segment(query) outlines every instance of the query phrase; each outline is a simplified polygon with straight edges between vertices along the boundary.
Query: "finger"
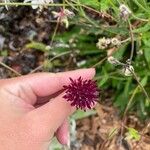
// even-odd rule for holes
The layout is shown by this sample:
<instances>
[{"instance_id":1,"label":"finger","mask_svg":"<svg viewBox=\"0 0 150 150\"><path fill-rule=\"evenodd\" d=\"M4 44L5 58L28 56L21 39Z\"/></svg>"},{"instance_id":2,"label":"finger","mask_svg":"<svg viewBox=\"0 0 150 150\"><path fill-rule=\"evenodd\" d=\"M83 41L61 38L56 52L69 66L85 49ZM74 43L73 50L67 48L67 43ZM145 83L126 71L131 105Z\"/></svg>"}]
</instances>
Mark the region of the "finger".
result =
<instances>
[{"instance_id":1,"label":"finger","mask_svg":"<svg viewBox=\"0 0 150 150\"><path fill-rule=\"evenodd\" d=\"M27 114L27 120L30 120L30 124L32 124L32 126L36 133L39 132L41 132L37 135L45 135L43 136L47 139L44 140L48 140L50 137L50 132L51 134L51 135L55 133L57 129L61 126L65 119L71 114L72 114L75 109L75 108L71 106L69 102L66 101L63 97L64 93L62 93L62 94L56 97L52 100L46 104L36 109L35 109ZM95 73L96 72L90 71L83 77L86 79L91 79L94 77ZM39 125L40 123L40 127Z\"/></svg>"},{"instance_id":2,"label":"finger","mask_svg":"<svg viewBox=\"0 0 150 150\"><path fill-rule=\"evenodd\" d=\"M95 69L80 69L78 70L60 73L55 73L57 74L51 73L38 73L24 76L17 78L3 80L3 84L4 83L6 88L12 93L20 97L21 95L21 98L26 100L28 103L32 104L32 105L36 103L37 97L43 97L48 96L56 92L57 92L63 88L63 85L65 85L69 83L69 77L75 79L81 76L84 78L85 77L89 78L91 75L95 74Z\"/></svg>"},{"instance_id":3,"label":"finger","mask_svg":"<svg viewBox=\"0 0 150 150\"><path fill-rule=\"evenodd\" d=\"M57 139L60 143L64 145L68 145L69 147L70 143L69 128L69 124L67 118L63 123L57 130L55 134L56 135Z\"/></svg>"}]
</instances>

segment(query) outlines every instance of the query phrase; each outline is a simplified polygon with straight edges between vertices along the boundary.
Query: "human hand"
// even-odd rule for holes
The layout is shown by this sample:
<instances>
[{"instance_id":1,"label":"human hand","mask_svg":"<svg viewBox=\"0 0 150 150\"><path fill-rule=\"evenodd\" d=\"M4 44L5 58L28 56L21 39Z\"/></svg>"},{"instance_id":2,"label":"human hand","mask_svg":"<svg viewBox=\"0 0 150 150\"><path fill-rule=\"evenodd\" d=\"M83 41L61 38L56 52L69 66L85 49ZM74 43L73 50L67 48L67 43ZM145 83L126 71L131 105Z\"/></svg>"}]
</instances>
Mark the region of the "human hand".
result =
<instances>
[{"instance_id":1,"label":"human hand","mask_svg":"<svg viewBox=\"0 0 150 150\"><path fill-rule=\"evenodd\" d=\"M67 85L70 81L69 82L69 77L76 79L80 76L85 79L92 79L95 74L95 69L81 69L79 70L60 73L55 74L51 73L38 73L10 79L6 79L0 80L0 149L5 150L44 150L48 149L49 142L55 134L57 138L61 144L67 144L69 137L68 138L69 133L68 128L67 117L75 110L67 101L62 98L63 94L57 94L62 89L63 85Z\"/></svg>"}]
</instances>

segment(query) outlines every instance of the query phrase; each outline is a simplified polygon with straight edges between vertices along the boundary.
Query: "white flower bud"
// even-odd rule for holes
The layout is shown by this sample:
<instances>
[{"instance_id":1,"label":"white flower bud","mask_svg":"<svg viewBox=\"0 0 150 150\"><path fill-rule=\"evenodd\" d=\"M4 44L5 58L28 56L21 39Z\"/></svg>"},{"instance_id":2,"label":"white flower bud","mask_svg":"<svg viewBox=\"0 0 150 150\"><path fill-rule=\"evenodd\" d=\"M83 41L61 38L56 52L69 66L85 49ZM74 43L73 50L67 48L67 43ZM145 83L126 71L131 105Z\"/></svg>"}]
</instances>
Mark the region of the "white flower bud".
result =
<instances>
[{"instance_id":1,"label":"white flower bud","mask_svg":"<svg viewBox=\"0 0 150 150\"><path fill-rule=\"evenodd\" d=\"M98 44L96 44L99 49L103 49L107 48L110 43L110 39L106 39L105 37L101 38L100 38L97 43Z\"/></svg>"},{"instance_id":2,"label":"white flower bud","mask_svg":"<svg viewBox=\"0 0 150 150\"><path fill-rule=\"evenodd\" d=\"M111 44L115 46L117 46L121 44L120 40L119 40L116 38L112 38L111 40Z\"/></svg>"},{"instance_id":3,"label":"white flower bud","mask_svg":"<svg viewBox=\"0 0 150 150\"><path fill-rule=\"evenodd\" d=\"M119 8L120 10L120 15L123 19L127 20L125 19L129 19L127 18L131 15L131 11L126 5L122 4L121 4Z\"/></svg>"},{"instance_id":4,"label":"white flower bud","mask_svg":"<svg viewBox=\"0 0 150 150\"><path fill-rule=\"evenodd\" d=\"M117 59L112 56L111 56L107 58L108 62L111 64L115 65L119 65L120 63Z\"/></svg>"},{"instance_id":5,"label":"white flower bud","mask_svg":"<svg viewBox=\"0 0 150 150\"><path fill-rule=\"evenodd\" d=\"M111 40L110 39L106 39L106 43L107 45L111 44Z\"/></svg>"},{"instance_id":6,"label":"white flower bud","mask_svg":"<svg viewBox=\"0 0 150 150\"><path fill-rule=\"evenodd\" d=\"M132 65L130 65L128 66L123 68L122 71L125 76L132 76L132 72L134 72L134 69Z\"/></svg>"},{"instance_id":7,"label":"white flower bud","mask_svg":"<svg viewBox=\"0 0 150 150\"><path fill-rule=\"evenodd\" d=\"M74 12L71 11L67 9L64 9L64 12L67 17L72 18L75 16Z\"/></svg>"}]
</instances>

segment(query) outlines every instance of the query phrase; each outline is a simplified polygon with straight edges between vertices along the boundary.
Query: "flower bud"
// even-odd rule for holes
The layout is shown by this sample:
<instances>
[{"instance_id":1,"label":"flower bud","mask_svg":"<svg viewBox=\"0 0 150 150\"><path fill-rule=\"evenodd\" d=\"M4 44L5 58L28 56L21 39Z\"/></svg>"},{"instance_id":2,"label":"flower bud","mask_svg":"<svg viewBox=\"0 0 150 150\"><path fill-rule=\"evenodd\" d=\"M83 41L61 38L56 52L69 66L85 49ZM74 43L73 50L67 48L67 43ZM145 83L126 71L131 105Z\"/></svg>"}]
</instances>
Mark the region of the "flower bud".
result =
<instances>
[{"instance_id":1,"label":"flower bud","mask_svg":"<svg viewBox=\"0 0 150 150\"><path fill-rule=\"evenodd\" d=\"M125 20L127 20L131 14L131 10L126 6L127 5L121 4L119 8L120 12L121 19L122 18Z\"/></svg>"}]
</instances>

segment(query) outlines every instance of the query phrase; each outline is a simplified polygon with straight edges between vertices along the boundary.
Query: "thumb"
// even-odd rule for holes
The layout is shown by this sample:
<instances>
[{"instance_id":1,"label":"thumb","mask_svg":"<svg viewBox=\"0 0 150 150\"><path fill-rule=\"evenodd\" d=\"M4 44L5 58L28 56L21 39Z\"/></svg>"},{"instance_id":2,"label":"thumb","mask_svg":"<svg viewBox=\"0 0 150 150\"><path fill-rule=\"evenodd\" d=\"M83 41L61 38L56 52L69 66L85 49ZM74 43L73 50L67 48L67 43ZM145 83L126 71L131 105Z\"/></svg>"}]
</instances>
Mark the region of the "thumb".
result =
<instances>
[{"instance_id":1,"label":"thumb","mask_svg":"<svg viewBox=\"0 0 150 150\"><path fill-rule=\"evenodd\" d=\"M63 94L60 95L53 99L49 102L43 106L36 109L30 112L25 116L26 118L26 119L31 126L30 125L33 134L38 136L38 139L41 138L43 142L44 141L50 140L52 138L54 134L57 130L62 124L68 116L72 114L75 110L75 107L73 107L63 98Z\"/></svg>"}]
</instances>

